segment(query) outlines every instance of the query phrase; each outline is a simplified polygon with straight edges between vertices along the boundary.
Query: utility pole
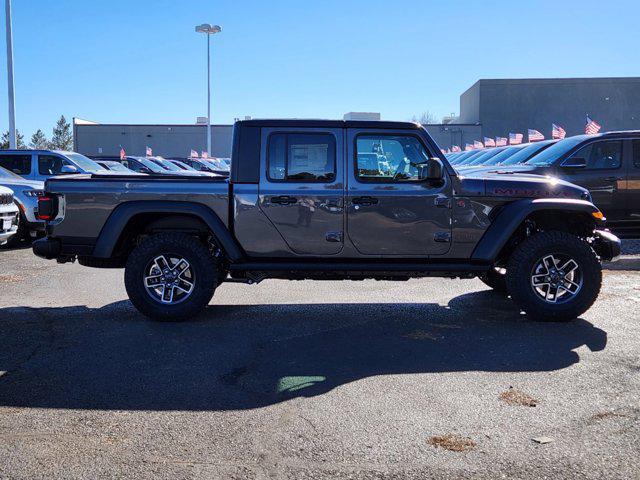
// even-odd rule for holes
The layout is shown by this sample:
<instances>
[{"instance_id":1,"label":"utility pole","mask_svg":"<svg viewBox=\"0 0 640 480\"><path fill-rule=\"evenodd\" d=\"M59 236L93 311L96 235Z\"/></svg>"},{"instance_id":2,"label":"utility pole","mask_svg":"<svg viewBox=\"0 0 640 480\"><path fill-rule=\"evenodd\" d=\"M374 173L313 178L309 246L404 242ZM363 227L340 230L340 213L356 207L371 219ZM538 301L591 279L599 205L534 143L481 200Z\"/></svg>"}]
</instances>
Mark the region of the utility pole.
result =
<instances>
[{"instance_id":1,"label":"utility pole","mask_svg":"<svg viewBox=\"0 0 640 480\"><path fill-rule=\"evenodd\" d=\"M15 121L15 103L14 86L13 63L12 29L11 14L11 0L5 0L6 26L7 61L8 98L9 112L9 144L11 149L17 149Z\"/></svg>"}]
</instances>

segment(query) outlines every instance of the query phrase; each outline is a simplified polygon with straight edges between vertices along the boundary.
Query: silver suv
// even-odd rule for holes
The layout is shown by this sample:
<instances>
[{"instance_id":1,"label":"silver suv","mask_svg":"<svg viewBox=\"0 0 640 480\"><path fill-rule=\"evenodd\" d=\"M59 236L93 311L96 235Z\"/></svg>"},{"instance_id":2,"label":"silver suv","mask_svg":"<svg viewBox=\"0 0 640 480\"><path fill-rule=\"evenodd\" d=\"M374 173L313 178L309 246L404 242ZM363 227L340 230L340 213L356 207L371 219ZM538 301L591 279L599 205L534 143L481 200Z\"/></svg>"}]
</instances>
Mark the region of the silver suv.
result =
<instances>
[{"instance_id":1,"label":"silver suv","mask_svg":"<svg viewBox=\"0 0 640 480\"><path fill-rule=\"evenodd\" d=\"M52 150L2 150L0 153L0 166L26 179L30 180L43 181L50 177L61 175L79 173L93 173L104 169L95 162L87 157L75 152Z\"/></svg>"},{"instance_id":2,"label":"silver suv","mask_svg":"<svg viewBox=\"0 0 640 480\"><path fill-rule=\"evenodd\" d=\"M10 246L18 244L23 238L36 237L44 234L44 221L37 219L37 209L38 197L44 193L44 182L38 181L27 180L1 167L0 168L0 186L7 187L13 191L14 198L14 202L19 209L18 226L18 232L9 242Z\"/></svg>"}]
</instances>

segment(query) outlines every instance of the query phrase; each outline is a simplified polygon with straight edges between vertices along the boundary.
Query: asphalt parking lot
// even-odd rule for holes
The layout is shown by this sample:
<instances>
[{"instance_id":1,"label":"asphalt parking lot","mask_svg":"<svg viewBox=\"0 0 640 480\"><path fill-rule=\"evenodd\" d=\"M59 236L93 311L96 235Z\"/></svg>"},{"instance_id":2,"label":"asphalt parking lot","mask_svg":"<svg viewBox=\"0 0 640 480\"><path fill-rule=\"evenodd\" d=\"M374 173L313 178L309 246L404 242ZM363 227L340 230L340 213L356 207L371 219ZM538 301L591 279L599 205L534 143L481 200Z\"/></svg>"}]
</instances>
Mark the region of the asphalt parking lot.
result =
<instances>
[{"instance_id":1,"label":"asphalt parking lot","mask_svg":"<svg viewBox=\"0 0 640 480\"><path fill-rule=\"evenodd\" d=\"M582 318L567 324L547 324L528 321L507 300L487 290L482 282L428 279L405 282L300 282L266 281L256 286L222 285L202 319L180 324L157 324L142 318L126 300L121 270L96 270L44 261L24 249L0 253L0 478L90 478L111 477L160 478L500 478L637 478L640 474L640 270L606 270L600 301Z\"/></svg>"}]
</instances>

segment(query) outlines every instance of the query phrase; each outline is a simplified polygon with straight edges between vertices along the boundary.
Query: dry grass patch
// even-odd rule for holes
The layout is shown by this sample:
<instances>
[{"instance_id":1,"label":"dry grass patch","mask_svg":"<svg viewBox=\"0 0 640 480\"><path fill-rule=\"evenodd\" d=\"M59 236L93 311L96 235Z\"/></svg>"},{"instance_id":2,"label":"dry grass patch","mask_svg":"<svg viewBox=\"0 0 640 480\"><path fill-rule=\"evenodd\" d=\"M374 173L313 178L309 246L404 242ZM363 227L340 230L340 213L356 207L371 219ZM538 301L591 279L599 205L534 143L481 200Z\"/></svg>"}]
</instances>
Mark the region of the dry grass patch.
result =
<instances>
[{"instance_id":1,"label":"dry grass patch","mask_svg":"<svg viewBox=\"0 0 640 480\"><path fill-rule=\"evenodd\" d=\"M440 436L433 436L428 439L427 443L431 445L455 452L466 452L472 450L477 444L469 438L461 437L452 433Z\"/></svg>"},{"instance_id":2,"label":"dry grass patch","mask_svg":"<svg viewBox=\"0 0 640 480\"><path fill-rule=\"evenodd\" d=\"M501 393L499 397L501 400L509 405L516 406L523 406L534 407L538 404L538 400L512 387L511 387L506 391Z\"/></svg>"}]
</instances>

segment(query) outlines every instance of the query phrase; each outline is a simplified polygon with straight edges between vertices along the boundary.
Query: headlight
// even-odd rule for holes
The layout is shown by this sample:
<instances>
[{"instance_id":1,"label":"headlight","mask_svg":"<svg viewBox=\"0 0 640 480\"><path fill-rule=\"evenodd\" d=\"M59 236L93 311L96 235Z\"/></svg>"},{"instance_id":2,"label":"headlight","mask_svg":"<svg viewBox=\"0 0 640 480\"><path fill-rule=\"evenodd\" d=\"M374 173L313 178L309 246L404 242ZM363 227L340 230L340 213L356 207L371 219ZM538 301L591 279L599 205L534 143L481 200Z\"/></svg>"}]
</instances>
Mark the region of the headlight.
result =
<instances>
[{"instance_id":1,"label":"headlight","mask_svg":"<svg viewBox=\"0 0 640 480\"><path fill-rule=\"evenodd\" d=\"M30 197L39 197L44 196L45 192L44 190L24 190L23 193L25 196Z\"/></svg>"},{"instance_id":2,"label":"headlight","mask_svg":"<svg viewBox=\"0 0 640 480\"><path fill-rule=\"evenodd\" d=\"M590 193L587 191L586 191L582 193L582 197L583 199L592 203L593 203L592 197Z\"/></svg>"}]
</instances>

